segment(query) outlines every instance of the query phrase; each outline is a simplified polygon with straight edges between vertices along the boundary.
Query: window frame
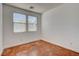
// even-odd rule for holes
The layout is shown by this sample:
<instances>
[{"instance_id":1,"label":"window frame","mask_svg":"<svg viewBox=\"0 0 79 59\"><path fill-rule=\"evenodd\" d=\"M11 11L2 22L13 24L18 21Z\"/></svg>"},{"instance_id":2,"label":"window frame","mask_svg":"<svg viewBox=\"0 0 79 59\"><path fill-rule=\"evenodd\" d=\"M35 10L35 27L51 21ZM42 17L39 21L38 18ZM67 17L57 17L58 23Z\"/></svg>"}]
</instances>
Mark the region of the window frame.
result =
<instances>
[{"instance_id":1,"label":"window frame","mask_svg":"<svg viewBox=\"0 0 79 59\"><path fill-rule=\"evenodd\" d=\"M26 28L24 32L15 32L14 31L14 23L18 23L18 24L22 22L15 22L13 21L14 20L13 15L12 16L12 20L13 18L12 23L13 27L13 32L16 33L20 33L33 32L37 32L38 30L38 16L31 14L27 14L29 13L25 14L27 13L16 12L16 11L11 14L13 14L15 13L22 14L26 16L26 23L21 23L24 24L25 24ZM36 31L29 31L28 28L29 27L28 24L28 16L32 16L37 18L37 22L36 27L37 28Z\"/></svg>"},{"instance_id":2,"label":"window frame","mask_svg":"<svg viewBox=\"0 0 79 59\"><path fill-rule=\"evenodd\" d=\"M36 24L36 27L37 28L36 31L29 31L29 29L27 28L28 29L28 32L37 32L38 31L38 16L35 16L35 15L28 15L27 18L28 18L28 16L32 16L37 18L37 24ZM26 26L29 27L29 26ZM28 23L28 21L27 22ZM27 20L28 20L28 19ZM28 24L27 25L28 25Z\"/></svg>"},{"instance_id":3,"label":"window frame","mask_svg":"<svg viewBox=\"0 0 79 59\"><path fill-rule=\"evenodd\" d=\"M12 20L13 30L14 33L23 33L27 31L27 25L26 27L27 19L27 15L23 13L17 12L13 12L12 15ZM13 20L14 20L13 16L14 18L14 13L21 14L26 16L26 23L18 22L14 22ZM14 32L14 27L14 23L21 24L25 24L25 28L26 26L25 31L22 32Z\"/></svg>"}]
</instances>

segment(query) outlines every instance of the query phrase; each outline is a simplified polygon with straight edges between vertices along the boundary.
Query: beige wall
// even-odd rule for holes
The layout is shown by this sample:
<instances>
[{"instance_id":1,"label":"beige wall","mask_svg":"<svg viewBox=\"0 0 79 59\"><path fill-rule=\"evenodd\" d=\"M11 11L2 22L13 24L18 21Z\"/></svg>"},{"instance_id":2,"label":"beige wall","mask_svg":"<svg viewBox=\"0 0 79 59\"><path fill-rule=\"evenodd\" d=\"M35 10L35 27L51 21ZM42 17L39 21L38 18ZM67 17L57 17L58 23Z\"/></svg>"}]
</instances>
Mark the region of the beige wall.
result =
<instances>
[{"instance_id":1,"label":"beige wall","mask_svg":"<svg viewBox=\"0 0 79 59\"><path fill-rule=\"evenodd\" d=\"M5 48L17 45L27 43L31 41L33 41L39 39L40 39L41 35L41 27L40 29L41 24L40 23L41 19L41 15L40 14L27 11L22 10L17 8L5 5L3 7L3 24L4 24L3 28L4 34L3 32L4 41L3 45L4 43L4 48ZM36 32L30 32L18 33L14 33L13 30L13 25L12 20L13 22L13 17L12 17L14 12L19 12L25 14L33 15L38 17L38 31Z\"/></svg>"},{"instance_id":2,"label":"beige wall","mask_svg":"<svg viewBox=\"0 0 79 59\"><path fill-rule=\"evenodd\" d=\"M2 4L0 2L0 55L2 52Z\"/></svg>"},{"instance_id":3,"label":"beige wall","mask_svg":"<svg viewBox=\"0 0 79 59\"><path fill-rule=\"evenodd\" d=\"M54 43L69 49L79 52L79 4L62 4L62 5L45 13L44 13L42 17L43 17L42 20L42 26L43 32L42 30L43 36L43 38L48 41L52 43Z\"/></svg>"}]
</instances>

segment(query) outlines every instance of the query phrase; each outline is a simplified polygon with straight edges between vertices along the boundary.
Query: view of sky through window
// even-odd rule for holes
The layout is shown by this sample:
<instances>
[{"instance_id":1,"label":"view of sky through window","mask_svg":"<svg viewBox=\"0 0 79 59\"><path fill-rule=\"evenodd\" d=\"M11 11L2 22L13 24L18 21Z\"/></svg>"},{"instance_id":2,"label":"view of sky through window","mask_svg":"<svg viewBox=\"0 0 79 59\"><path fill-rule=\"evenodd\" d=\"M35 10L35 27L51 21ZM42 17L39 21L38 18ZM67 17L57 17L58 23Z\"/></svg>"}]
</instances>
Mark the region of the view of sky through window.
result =
<instances>
[{"instance_id":1,"label":"view of sky through window","mask_svg":"<svg viewBox=\"0 0 79 59\"><path fill-rule=\"evenodd\" d=\"M17 22L26 23L26 15L18 13L14 13L13 15L14 19L13 22Z\"/></svg>"}]
</instances>

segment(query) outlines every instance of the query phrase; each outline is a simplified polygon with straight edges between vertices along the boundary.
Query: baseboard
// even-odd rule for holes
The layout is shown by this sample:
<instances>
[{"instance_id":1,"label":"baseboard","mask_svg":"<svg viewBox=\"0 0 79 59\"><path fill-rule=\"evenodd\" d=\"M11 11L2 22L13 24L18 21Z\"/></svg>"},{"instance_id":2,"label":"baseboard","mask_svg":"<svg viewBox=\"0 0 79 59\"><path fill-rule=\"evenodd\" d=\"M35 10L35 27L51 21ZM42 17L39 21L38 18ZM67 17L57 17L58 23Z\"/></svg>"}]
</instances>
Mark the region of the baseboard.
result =
<instances>
[{"instance_id":1,"label":"baseboard","mask_svg":"<svg viewBox=\"0 0 79 59\"><path fill-rule=\"evenodd\" d=\"M43 40L50 43L58 46L71 51L77 53L79 53L79 51L76 51L70 48L66 47L63 46L63 45L50 41L49 41L45 39L41 39Z\"/></svg>"},{"instance_id":2,"label":"baseboard","mask_svg":"<svg viewBox=\"0 0 79 59\"><path fill-rule=\"evenodd\" d=\"M26 44L18 45L18 46L14 46L9 48L10 48L4 49L4 51L3 53L2 56L18 56L16 54L18 54L18 52L22 52L22 53L19 54L22 54L22 53L26 54L24 52L22 52L23 51L23 49L25 50L26 49L27 51L29 51L29 49L31 49L34 46L38 47L39 49L36 50L40 51L39 54L40 54L40 52L42 53L41 51L43 51L43 53L47 54L48 52L46 53L46 52L44 52L44 51L49 51L44 49L50 49L51 53L52 53L52 56L56 55L55 56L79 56L79 53L74 51L70 49L65 48L62 46L52 43L45 40L36 40L36 41L32 41L33 42L25 43ZM41 46L43 49L40 50ZM44 47L44 48L43 48ZM46 47L46 48L45 48ZM30 50L31 51L31 50ZM8 52L8 53L7 53Z\"/></svg>"}]
</instances>

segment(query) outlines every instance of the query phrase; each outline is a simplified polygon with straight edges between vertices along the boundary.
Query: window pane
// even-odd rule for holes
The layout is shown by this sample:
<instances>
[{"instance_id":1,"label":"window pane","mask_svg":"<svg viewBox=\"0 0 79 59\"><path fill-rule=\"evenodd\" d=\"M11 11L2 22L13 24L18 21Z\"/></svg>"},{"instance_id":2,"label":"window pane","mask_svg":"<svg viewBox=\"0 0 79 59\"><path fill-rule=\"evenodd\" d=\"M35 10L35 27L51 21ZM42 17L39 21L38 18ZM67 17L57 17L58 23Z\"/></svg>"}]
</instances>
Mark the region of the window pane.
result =
<instances>
[{"instance_id":1,"label":"window pane","mask_svg":"<svg viewBox=\"0 0 79 59\"><path fill-rule=\"evenodd\" d=\"M33 23L29 23L28 26L28 31L37 31L37 25Z\"/></svg>"},{"instance_id":2,"label":"window pane","mask_svg":"<svg viewBox=\"0 0 79 59\"><path fill-rule=\"evenodd\" d=\"M26 23L26 15L18 13L13 13L13 22L17 22Z\"/></svg>"},{"instance_id":3,"label":"window pane","mask_svg":"<svg viewBox=\"0 0 79 59\"><path fill-rule=\"evenodd\" d=\"M33 16L28 16L28 23L32 23L37 24L37 17Z\"/></svg>"},{"instance_id":4,"label":"window pane","mask_svg":"<svg viewBox=\"0 0 79 59\"><path fill-rule=\"evenodd\" d=\"M28 16L28 31L37 31L37 17L33 16Z\"/></svg>"},{"instance_id":5,"label":"window pane","mask_svg":"<svg viewBox=\"0 0 79 59\"><path fill-rule=\"evenodd\" d=\"M14 32L25 32L26 30L26 24L18 23L14 23Z\"/></svg>"}]
</instances>

